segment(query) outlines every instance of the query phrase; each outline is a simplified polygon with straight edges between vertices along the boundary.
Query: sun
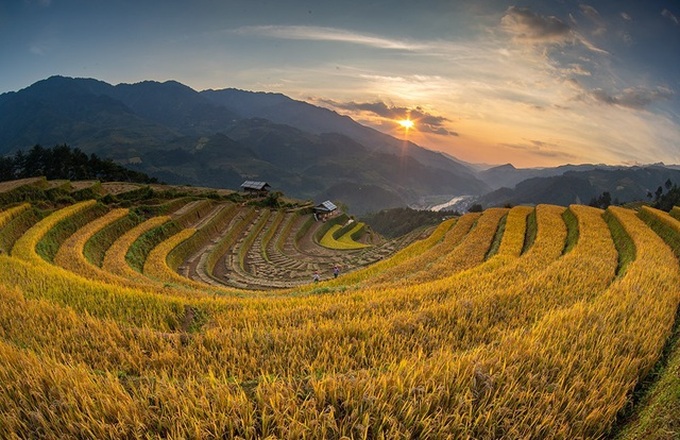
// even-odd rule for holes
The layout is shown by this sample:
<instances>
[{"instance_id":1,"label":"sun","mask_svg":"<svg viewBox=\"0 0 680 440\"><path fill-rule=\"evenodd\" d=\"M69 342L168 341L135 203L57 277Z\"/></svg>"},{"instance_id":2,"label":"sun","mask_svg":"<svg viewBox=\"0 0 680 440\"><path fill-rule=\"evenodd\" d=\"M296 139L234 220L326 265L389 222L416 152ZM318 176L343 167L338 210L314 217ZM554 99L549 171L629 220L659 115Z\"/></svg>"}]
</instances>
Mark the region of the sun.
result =
<instances>
[{"instance_id":1,"label":"sun","mask_svg":"<svg viewBox=\"0 0 680 440\"><path fill-rule=\"evenodd\" d=\"M408 119L402 119L404 120L399 120L398 123L400 125L404 128L407 129L409 129L414 127L414 123L412 120Z\"/></svg>"}]
</instances>

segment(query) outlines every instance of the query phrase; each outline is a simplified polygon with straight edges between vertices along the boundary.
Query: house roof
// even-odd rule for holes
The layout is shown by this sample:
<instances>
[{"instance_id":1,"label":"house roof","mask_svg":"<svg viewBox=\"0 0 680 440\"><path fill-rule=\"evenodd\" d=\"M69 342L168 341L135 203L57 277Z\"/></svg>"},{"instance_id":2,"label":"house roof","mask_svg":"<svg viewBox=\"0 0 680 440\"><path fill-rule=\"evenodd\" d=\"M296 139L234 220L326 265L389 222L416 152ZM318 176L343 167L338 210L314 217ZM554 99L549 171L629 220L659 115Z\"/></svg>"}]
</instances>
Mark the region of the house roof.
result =
<instances>
[{"instance_id":1,"label":"house roof","mask_svg":"<svg viewBox=\"0 0 680 440\"><path fill-rule=\"evenodd\" d=\"M316 205L315 209L318 210L324 211L331 212L337 209L337 206L330 201L327 200L317 205Z\"/></svg>"},{"instance_id":2,"label":"house roof","mask_svg":"<svg viewBox=\"0 0 680 440\"><path fill-rule=\"evenodd\" d=\"M241 188L245 189L258 190L263 190L271 186L267 183L262 181L256 181L246 180L248 181L244 181L241 185Z\"/></svg>"}]
</instances>

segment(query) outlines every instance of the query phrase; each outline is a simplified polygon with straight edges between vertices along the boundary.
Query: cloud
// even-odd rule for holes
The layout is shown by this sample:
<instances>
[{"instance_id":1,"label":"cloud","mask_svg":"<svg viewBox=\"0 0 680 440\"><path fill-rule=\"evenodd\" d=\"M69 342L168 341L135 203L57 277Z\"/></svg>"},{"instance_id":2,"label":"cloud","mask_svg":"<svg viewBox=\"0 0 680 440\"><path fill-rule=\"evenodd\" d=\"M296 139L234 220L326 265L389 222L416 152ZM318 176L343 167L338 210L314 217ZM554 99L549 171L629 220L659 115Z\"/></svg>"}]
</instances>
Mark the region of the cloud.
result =
<instances>
[{"instance_id":1,"label":"cloud","mask_svg":"<svg viewBox=\"0 0 680 440\"><path fill-rule=\"evenodd\" d=\"M628 22L632 22L632 18L629 14L625 12L621 12L620 15L624 21Z\"/></svg>"},{"instance_id":2,"label":"cloud","mask_svg":"<svg viewBox=\"0 0 680 440\"><path fill-rule=\"evenodd\" d=\"M624 107L639 110L647 107L656 101L669 99L675 94L671 89L664 87L657 87L653 89L642 87L631 87L624 89L620 94L611 94L601 89L595 89L587 91L578 98L582 100L593 100L601 104Z\"/></svg>"},{"instance_id":3,"label":"cloud","mask_svg":"<svg viewBox=\"0 0 680 440\"><path fill-rule=\"evenodd\" d=\"M510 6L501 20L501 24L506 31L514 35L516 39L533 41L538 42L563 42L571 39L571 28L561 20L553 16L546 17L534 13L527 8L521 8L514 6Z\"/></svg>"},{"instance_id":4,"label":"cloud","mask_svg":"<svg viewBox=\"0 0 680 440\"><path fill-rule=\"evenodd\" d=\"M589 5L584 4L580 4L579 7L583 15L587 16L589 18L594 21L601 21L601 18L599 12L593 7Z\"/></svg>"},{"instance_id":5,"label":"cloud","mask_svg":"<svg viewBox=\"0 0 680 440\"><path fill-rule=\"evenodd\" d=\"M501 25L504 30L513 35L514 42L525 43L536 45L557 44L559 45L580 43L591 51L604 54L608 54L608 52L597 47L576 31L568 24L554 16L544 16L537 14L526 8L521 8L512 6L507 9L505 14L501 20ZM596 14L599 18L599 13L592 7L585 5L585 9L589 15ZM576 21L571 15L571 20L575 25Z\"/></svg>"},{"instance_id":6,"label":"cloud","mask_svg":"<svg viewBox=\"0 0 680 440\"><path fill-rule=\"evenodd\" d=\"M324 41L339 42L366 46L375 48L412 51L416 50L423 49L423 45L397 40L389 39L373 35L358 33L343 29L311 26L246 26L230 31L236 34L243 35L250 35L274 38L296 40Z\"/></svg>"},{"instance_id":7,"label":"cloud","mask_svg":"<svg viewBox=\"0 0 680 440\"><path fill-rule=\"evenodd\" d=\"M382 101L368 102L340 102L328 100L321 101L335 108L352 112L367 112L385 119L395 120L408 118L416 122L417 129L422 132L432 133L441 135L458 136L458 133L448 130L445 125L450 119L427 112L426 110L419 106L412 108L389 105Z\"/></svg>"},{"instance_id":8,"label":"cloud","mask_svg":"<svg viewBox=\"0 0 680 440\"><path fill-rule=\"evenodd\" d=\"M561 70L563 74L573 76L591 76L592 74L591 72L584 68L581 64L577 63L571 63L566 67Z\"/></svg>"},{"instance_id":9,"label":"cloud","mask_svg":"<svg viewBox=\"0 0 680 440\"><path fill-rule=\"evenodd\" d=\"M675 25L680 25L680 21L677 16L676 16L671 12L667 9L663 9L662 13L661 14L662 16L667 18L672 21Z\"/></svg>"},{"instance_id":10,"label":"cloud","mask_svg":"<svg viewBox=\"0 0 680 440\"><path fill-rule=\"evenodd\" d=\"M518 143L503 143L499 146L509 149L531 154L531 155L550 159L558 159L562 161L572 161L581 158L565 150L569 150L563 146L556 144L538 140L526 140L526 142Z\"/></svg>"},{"instance_id":11,"label":"cloud","mask_svg":"<svg viewBox=\"0 0 680 440\"><path fill-rule=\"evenodd\" d=\"M594 23L595 27L592 34L599 35L603 34L606 30L606 26L602 18L597 10L593 7L589 5L584 4L580 4L579 7L583 15L584 15Z\"/></svg>"}]
</instances>

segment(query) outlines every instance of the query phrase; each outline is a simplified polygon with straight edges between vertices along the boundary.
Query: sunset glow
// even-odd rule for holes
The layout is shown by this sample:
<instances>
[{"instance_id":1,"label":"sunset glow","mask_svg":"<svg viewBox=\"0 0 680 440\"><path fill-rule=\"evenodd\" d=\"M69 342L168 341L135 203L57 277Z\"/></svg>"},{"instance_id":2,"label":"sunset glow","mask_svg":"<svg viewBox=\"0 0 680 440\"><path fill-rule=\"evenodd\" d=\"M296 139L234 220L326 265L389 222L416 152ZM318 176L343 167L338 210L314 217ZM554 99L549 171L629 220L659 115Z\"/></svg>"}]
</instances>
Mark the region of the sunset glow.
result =
<instances>
[{"instance_id":1,"label":"sunset glow","mask_svg":"<svg viewBox=\"0 0 680 440\"><path fill-rule=\"evenodd\" d=\"M414 122L408 119L398 120L398 124L405 129L408 130L414 127Z\"/></svg>"},{"instance_id":2,"label":"sunset glow","mask_svg":"<svg viewBox=\"0 0 680 440\"><path fill-rule=\"evenodd\" d=\"M125 6L87 2L42 0L10 3L2 12L7 26L0 26L0 40L15 42L0 48L3 65L0 93L15 91L52 75L96 78L110 83L176 80L196 90L230 88L279 93L326 108L396 137L408 132L411 141L474 163L512 163L517 166L554 166L567 163L680 163L680 63L675 62L680 40L680 6L672 1L656 2L593 0L588 2L527 0L516 6L497 0L427 1L427 8L416 2L394 1L386 12L384 2L360 1L307 3L300 1L270 4L266 10L249 1L202 2L193 20L182 20L188 13L184 2L170 2L162 15L131 2ZM95 28L78 26L82 22L103 24Z\"/></svg>"}]
</instances>

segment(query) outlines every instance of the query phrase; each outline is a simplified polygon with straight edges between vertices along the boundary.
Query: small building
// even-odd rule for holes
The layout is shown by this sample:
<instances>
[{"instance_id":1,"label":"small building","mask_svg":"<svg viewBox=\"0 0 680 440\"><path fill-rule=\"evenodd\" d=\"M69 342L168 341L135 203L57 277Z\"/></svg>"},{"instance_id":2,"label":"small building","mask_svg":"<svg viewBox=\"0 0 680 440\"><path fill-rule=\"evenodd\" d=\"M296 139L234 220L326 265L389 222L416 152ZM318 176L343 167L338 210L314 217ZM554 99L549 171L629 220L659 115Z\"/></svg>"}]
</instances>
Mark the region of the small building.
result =
<instances>
[{"instance_id":1,"label":"small building","mask_svg":"<svg viewBox=\"0 0 680 440\"><path fill-rule=\"evenodd\" d=\"M259 181L255 181L247 180L242 183L240 187L242 191L244 191L248 193L261 195L267 193L271 187L267 182Z\"/></svg>"},{"instance_id":2,"label":"small building","mask_svg":"<svg viewBox=\"0 0 680 440\"><path fill-rule=\"evenodd\" d=\"M319 204L314 207L314 214L316 219L319 220L324 221L328 218L334 215L337 210L337 206L332 202L327 200Z\"/></svg>"}]
</instances>

